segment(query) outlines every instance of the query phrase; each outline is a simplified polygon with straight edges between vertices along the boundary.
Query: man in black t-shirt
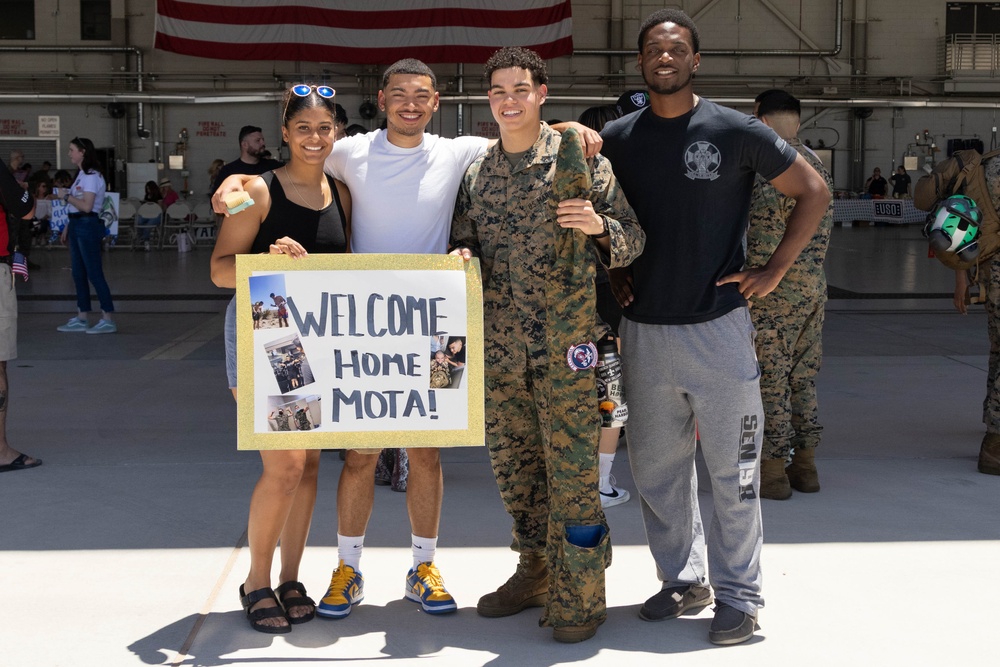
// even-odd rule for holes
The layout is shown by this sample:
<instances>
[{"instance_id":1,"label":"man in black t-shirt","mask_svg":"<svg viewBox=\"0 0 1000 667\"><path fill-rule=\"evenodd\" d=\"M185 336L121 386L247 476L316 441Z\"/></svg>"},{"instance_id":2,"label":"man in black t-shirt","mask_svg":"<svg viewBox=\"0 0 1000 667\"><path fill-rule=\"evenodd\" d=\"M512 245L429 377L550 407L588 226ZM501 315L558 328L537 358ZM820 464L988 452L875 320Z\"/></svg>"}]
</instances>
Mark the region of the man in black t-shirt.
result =
<instances>
[{"instance_id":1,"label":"man in black t-shirt","mask_svg":"<svg viewBox=\"0 0 1000 667\"><path fill-rule=\"evenodd\" d=\"M881 175L880 169L875 167L872 176L865 182L865 192L872 197L882 198L886 195L888 187L888 182Z\"/></svg>"},{"instance_id":2,"label":"man in black t-shirt","mask_svg":"<svg viewBox=\"0 0 1000 667\"><path fill-rule=\"evenodd\" d=\"M226 164L219 170L212 188L213 193L228 176L236 174L259 175L280 167L284 164L279 161L263 157L267 150L261 128L247 125L241 128L239 135L240 155L238 159Z\"/></svg>"},{"instance_id":3,"label":"man in black t-shirt","mask_svg":"<svg viewBox=\"0 0 1000 667\"><path fill-rule=\"evenodd\" d=\"M824 181L792 147L756 119L694 96L692 81L700 63L698 31L691 19L679 10L657 10L640 28L638 64L650 93L650 106L605 126L603 147L647 237L645 252L633 263L630 279L615 282L615 292L625 309L620 329L626 394L629 398L629 452L635 483L641 496L644 524L663 589L644 603L638 615L647 621L669 619L710 604L713 590L718 605L708 638L715 644L736 644L752 638L758 608L763 605L759 558L763 540L758 492L763 420L759 375L746 299L771 293L815 232L831 197ZM798 202L788 218L785 235L764 267L745 267L743 245L752 188L757 173ZM703 554L706 544L698 503L694 461L696 424L711 478L715 516L707 538L708 568Z\"/></svg>"}]
</instances>

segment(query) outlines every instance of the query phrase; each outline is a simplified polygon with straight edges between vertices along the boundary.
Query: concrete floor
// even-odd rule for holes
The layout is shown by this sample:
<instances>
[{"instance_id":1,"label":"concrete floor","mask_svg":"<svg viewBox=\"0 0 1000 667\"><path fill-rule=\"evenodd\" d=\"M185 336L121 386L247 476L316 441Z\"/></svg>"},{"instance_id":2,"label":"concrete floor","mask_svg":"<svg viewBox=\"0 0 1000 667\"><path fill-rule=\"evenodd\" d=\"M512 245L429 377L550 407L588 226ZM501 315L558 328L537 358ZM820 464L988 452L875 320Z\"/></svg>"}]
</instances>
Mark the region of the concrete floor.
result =
<instances>
[{"instance_id":1,"label":"concrete floor","mask_svg":"<svg viewBox=\"0 0 1000 667\"><path fill-rule=\"evenodd\" d=\"M248 496L260 469L257 455L235 450L235 406L225 385L221 319L226 295L209 284L206 248L192 253L112 251L106 255L107 275L117 299L119 334L112 336L61 335L54 330L74 309L66 252L35 250L40 269L21 287L20 357L8 364L11 402L8 430L12 445L46 461L38 469L0 475L0 583L0 666L279 665L496 665L626 664L729 665L739 662L774 665L995 665L995 602L1000 596L1000 479L975 472L987 361L983 310L961 317L950 311L951 275L927 256L917 228L836 228L827 266L833 293L850 297L830 300L819 389L825 437L818 455L823 491L765 503L764 587L767 604L756 639L739 647L717 648L706 641L712 611L663 623L643 623L635 612L658 587L636 500L609 510L615 560L607 575L609 618L595 639L576 645L559 645L537 623L537 609L504 619L480 619L474 609L477 598L507 579L517 558L508 548L510 528L482 447L445 451L445 495L438 563L461 609L454 615L432 618L401 597L410 558L404 496L379 486L362 565L367 599L344 621L312 621L279 638L251 631L236 598L249 564L245 535ZM314 524L300 575L314 597L322 595L336 561L335 489L341 463L335 453L324 453ZM624 447L614 467L619 484L635 492Z\"/></svg>"}]
</instances>

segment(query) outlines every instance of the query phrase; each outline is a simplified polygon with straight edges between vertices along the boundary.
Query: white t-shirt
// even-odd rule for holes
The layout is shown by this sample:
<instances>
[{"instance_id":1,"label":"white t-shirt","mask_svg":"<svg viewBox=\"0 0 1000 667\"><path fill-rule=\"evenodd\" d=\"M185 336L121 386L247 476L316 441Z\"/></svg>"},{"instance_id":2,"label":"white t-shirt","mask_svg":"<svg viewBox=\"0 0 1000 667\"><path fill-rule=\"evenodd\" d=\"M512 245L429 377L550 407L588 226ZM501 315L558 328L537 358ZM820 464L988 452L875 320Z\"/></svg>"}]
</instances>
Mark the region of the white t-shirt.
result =
<instances>
[{"instance_id":1,"label":"white t-shirt","mask_svg":"<svg viewBox=\"0 0 1000 667\"><path fill-rule=\"evenodd\" d=\"M106 195L106 184L102 175L95 171L90 173L86 173L81 169L78 173L76 179L70 189L70 196L77 198L82 198L84 192L90 192L96 194L91 212L95 214L100 215ZM80 212L73 204L68 204L68 210L71 214Z\"/></svg>"},{"instance_id":2,"label":"white t-shirt","mask_svg":"<svg viewBox=\"0 0 1000 667\"><path fill-rule=\"evenodd\" d=\"M477 137L444 138L424 133L422 143L414 148L402 148L389 143L384 129L338 140L324 167L328 173L347 184L352 198L351 248L354 253L394 253L441 254L447 251L452 216L460 182L470 164L487 150L489 139Z\"/></svg>"}]
</instances>

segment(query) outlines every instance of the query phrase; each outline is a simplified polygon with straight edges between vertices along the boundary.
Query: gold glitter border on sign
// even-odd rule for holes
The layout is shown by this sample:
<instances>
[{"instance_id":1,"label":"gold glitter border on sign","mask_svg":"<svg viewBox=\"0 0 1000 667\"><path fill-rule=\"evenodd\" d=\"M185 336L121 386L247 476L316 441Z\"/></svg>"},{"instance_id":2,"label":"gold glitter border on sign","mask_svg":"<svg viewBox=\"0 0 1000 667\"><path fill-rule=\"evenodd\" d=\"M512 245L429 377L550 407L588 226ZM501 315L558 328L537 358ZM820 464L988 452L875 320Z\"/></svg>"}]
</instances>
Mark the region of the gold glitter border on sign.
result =
<instances>
[{"instance_id":1,"label":"gold glitter border on sign","mask_svg":"<svg viewBox=\"0 0 1000 667\"><path fill-rule=\"evenodd\" d=\"M466 279L466 349L479 351L467 358L464 377L467 381L467 428L456 430L412 430L349 432L271 432L259 433L254 431L254 341L252 311L246 307L237 307L237 449L242 450L328 449L378 449L388 447L448 447L483 446L485 441L484 406L482 283L478 258L466 263L461 257L446 255L368 254L323 254L294 260L287 256L242 254L236 256L237 304L250 304L249 278L256 272L278 273L297 271L430 271L464 271Z\"/></svg>"}]
</instances>

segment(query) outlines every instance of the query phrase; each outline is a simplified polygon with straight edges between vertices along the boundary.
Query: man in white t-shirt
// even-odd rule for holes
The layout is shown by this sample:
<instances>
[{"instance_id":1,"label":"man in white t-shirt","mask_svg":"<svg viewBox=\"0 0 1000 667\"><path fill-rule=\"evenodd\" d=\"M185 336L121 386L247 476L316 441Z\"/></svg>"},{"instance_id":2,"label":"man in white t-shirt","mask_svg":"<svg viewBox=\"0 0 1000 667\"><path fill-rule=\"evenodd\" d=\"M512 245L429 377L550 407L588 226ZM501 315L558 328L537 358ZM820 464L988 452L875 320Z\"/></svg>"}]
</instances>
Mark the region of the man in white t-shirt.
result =
<instances>
[{"instance_id":1,"label":"man in white t-shirt","mask_svg":"<svg viewBox=\"0 0 1000 667\"><path fill-rule=\"evenodd\" d=\"M443 138L424 132L439 104L435 74L421 61L409 59L397 62L385 71L377 105L386 115L387 129L338 140L326 163L326 171L348 185L352 200L351 248L353 253L397 253L442 254L447 250L451 218L459 183L468 166L487 149L488 140L480 137ZM458 609L434 564L443 492L443 477L438 448L412 448L408 453L407 505L411 522L413 565L406 578L405 595L430 613L448 613ZM365 531L372 512L375 468L378 450L356 450L347 452L338 487L338 535L339 565L333 574L328 592L318 606L318 614L331 618L344 618L363 595L363 580L358 569Z\"/></svg>"},{"instance_id":2,"label":"man in white t-shirt","mask_svg":"<svg viewBox=\"0 0 1000 667\"><path fill-rule=\"evenodd\" d=\"M489 139L469 136L450 139L423 132L439 104L432 72L417 60L403 60L386 70L378 97L379 108L386 114L387 129L337 140L326 164L326 172L347 184L352 200L352 223L351 248L354 253L424 253L441 254L447 251L451 217L459 184L468 166L487 149ZM411 71L422 68L430 74L422 74Z\"/></svg>"},{"instance_id":3,"label":"man in white t-shirt","mask_svg":"<svg viewBox=\"0 0 1000 667\"><path fill-rule=\"evenodd\" d=\"M351 247L353 253L395 253L444 254L447 250L452 216L459 185L469 165L486 151L491 141L478 137L445 138L424 132L440 105L434 72L425 64L415 59L404 59L390 66L384 73L377 106L386 114L387 129L337 140L326 163L326 172L347 184L352 198ZM438 448L408 448L407 505L411 524L413 565L406 578L405 597L421 604L426 613L443 614L458 609L434 563L443 492L443 477ZM338 486L338 568L334 570L329 587L316 612L326 618L344 618L364 596L364 583L359 567L364 538L374 501L374 473L379 450L348 450ZM244 179L234 175L221 184L213 198L213 206L220 214L226 210L221 195L240 189ZM584 135L588 155L596 154L600 147L600 136L575 123L553 126L558 130L573 125Z\"/></svg>"}]
</instances>

